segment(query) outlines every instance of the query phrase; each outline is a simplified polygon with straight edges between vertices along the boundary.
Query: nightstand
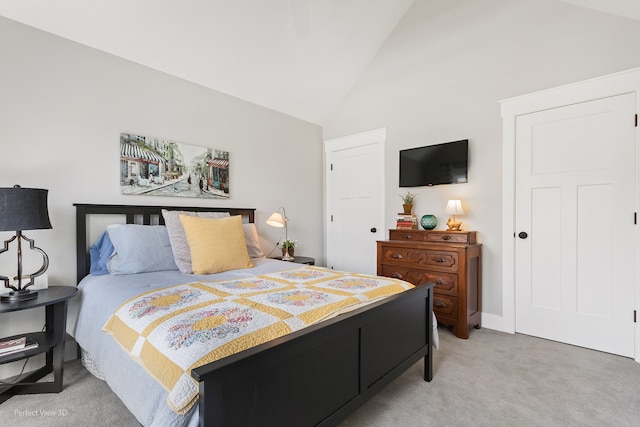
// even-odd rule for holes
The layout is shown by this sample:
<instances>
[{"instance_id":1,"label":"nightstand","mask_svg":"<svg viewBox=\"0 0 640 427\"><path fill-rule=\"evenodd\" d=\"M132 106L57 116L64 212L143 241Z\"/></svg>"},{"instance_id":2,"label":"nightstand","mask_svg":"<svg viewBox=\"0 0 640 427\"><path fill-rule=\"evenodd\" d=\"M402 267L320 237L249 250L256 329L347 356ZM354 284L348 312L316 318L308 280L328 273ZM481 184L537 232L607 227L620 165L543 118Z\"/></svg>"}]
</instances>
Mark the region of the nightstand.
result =
<instances>
[{"instance_id":1,"label":"nightstand","mask_svg":"<svg viewBox=\"0 0 640 427\"><path fill-rule=\"evenodd\" d=\"M315 258L302 256L294 256L294 260L290 262L292 262L301 264L314 265L315 265ZM273 259L283 260L282 259L282 257L273 257Z\"/></svg>"},{"instance_id":2,"label":"nightstand","mask_svg":"<svg viewBox=\"0 0 640 427\"><path fill-rule=\"evenodd\" d=\"M45 307L45 327L44 332L36 332L24 333L9 337L2 337L1 341L18 338L24 336L38 343L37 347L0 356L0 364L26 359L46 352L46 361L44 366L27 374L16 383L9 385L0 385L0 403L17 394L52 393L59 393L62 389L65 337L66 333L67 301L79 292L76 287L52 286L47 289L38 290L37 298L25 301L9 302L0 303L0 314L6 316L11 312L31 309L39 307ZM52 371L54 375L53 381L34 383Z\"/></svg>"}]
</instances>

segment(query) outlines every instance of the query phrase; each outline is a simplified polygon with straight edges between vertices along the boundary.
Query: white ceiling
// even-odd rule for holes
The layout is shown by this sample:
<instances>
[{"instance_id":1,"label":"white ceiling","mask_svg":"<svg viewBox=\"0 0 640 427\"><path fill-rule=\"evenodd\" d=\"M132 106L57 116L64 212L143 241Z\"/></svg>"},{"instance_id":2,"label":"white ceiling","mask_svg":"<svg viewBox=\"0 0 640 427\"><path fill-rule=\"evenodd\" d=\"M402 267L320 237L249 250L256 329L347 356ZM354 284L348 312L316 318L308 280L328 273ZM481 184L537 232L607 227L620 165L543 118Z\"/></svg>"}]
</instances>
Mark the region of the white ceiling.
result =
<instances>
[{"instance_id":1,"label":"white ceiling","mask_svg":"<svg viewBox=\"0 0 640 427\"><path fill-rule=\"evenodd\" d=\"M234 96L317 124L323 124L340 103L410 6L414 0L82 0L0 0L0 15Z\"/></svg>"},{"instance_id":2,"label":"white ceiling","mask_svg":"<svg viewBox=\"0 0 640 427\"><path fill-rule=\"evenodd\" d=\"M410 0L192 0L186 1L168 0L0 0L0 15L66 38L263 106L321 125L330 117L414 1ZM640 20L640 0L561 0L567 2Z\"/></svg>"}]
</instances>

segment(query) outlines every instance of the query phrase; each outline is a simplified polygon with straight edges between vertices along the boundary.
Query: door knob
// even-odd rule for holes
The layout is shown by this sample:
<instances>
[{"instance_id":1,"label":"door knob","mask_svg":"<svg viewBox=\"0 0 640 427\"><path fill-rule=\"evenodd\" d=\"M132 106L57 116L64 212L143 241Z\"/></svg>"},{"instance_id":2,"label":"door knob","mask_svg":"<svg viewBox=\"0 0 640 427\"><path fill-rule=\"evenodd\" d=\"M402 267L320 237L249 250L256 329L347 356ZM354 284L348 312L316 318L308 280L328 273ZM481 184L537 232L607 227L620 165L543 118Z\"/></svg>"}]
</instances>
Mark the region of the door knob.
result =
<instances>
[{"instance_id":1,"label":"door knob","mask_svg":"<svg viewBox=\"0 0 640 427\"><path fill-rule=\"evenodd\" d=\"M371 228L370 231L371 233L375 233L377 232L377 228L375 227Z\"/></svg>"},{"instance_id":2,"label":"door knob","mask_svg":"<svg viewBox=\"0 0 640 427\"><path fill-rule=\"evenodd\" d=\"M525 232L520 232L518 235L518 237L522 239L526 239L528 236L529 235Z\"/></svg>"}]
</instances>

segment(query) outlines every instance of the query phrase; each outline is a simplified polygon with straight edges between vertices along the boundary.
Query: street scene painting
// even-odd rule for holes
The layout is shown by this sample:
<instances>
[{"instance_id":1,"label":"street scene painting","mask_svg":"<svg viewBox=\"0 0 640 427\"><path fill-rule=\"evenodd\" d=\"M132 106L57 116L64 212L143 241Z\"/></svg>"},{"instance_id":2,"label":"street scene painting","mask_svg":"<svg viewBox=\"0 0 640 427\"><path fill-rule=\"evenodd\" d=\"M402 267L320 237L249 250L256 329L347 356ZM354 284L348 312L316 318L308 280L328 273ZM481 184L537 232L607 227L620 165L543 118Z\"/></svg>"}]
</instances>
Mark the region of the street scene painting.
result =
<instances>
[{"instance_id":1,"label":"street scene painting","mask_svg":"<svg viewBox=\"0 0 640 427\"><path fill-rule=\"evenodd\" d=\"M229 152L152 137L120 133L120 182L121 194L229 199Z\"/></svg>"}]
</instances>

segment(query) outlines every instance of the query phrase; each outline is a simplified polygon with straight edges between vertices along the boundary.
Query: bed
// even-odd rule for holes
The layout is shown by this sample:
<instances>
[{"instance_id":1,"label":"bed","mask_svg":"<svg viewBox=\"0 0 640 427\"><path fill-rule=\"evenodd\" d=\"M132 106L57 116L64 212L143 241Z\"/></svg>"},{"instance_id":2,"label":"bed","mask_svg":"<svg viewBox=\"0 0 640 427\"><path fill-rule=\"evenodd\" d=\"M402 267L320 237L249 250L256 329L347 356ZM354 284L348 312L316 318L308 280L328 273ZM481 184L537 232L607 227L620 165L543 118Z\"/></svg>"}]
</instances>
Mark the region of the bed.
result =
<instances>
[{"instance_id":1,"label":"bed","mask_svg":"<svg viewBox=\"0 0 640 427\"><path fill-rule=\"evenodd\" d=\"M80 294L69 307L68 331L78 342L85 365L95 375L105 380L137 419L145 426L180 425L190 426L271 425L336 425L417 361L424 360L424 381L432 380L432 347L434 328L432 309L432 284L425 284L366 304L242 351L195 368L189 372L197 385L197 402L181 414L166 405L168 391L159 383L110 336L102 331L103 326L125 302L144 292L195 281L253 279L267 275L276 275L302 266L266 258L251 258L253 267L236 269L212 275L185 274L178 271L145 272L136 274L89 276L90 262L87 248L93 243L88 230L92 216L123 218L127 224L164 225L162 209L198 212L227 212L232 216L241 216L248 225L255 221L255 209L76 204L77 272Z\"/></svg>"}]
</instances>

